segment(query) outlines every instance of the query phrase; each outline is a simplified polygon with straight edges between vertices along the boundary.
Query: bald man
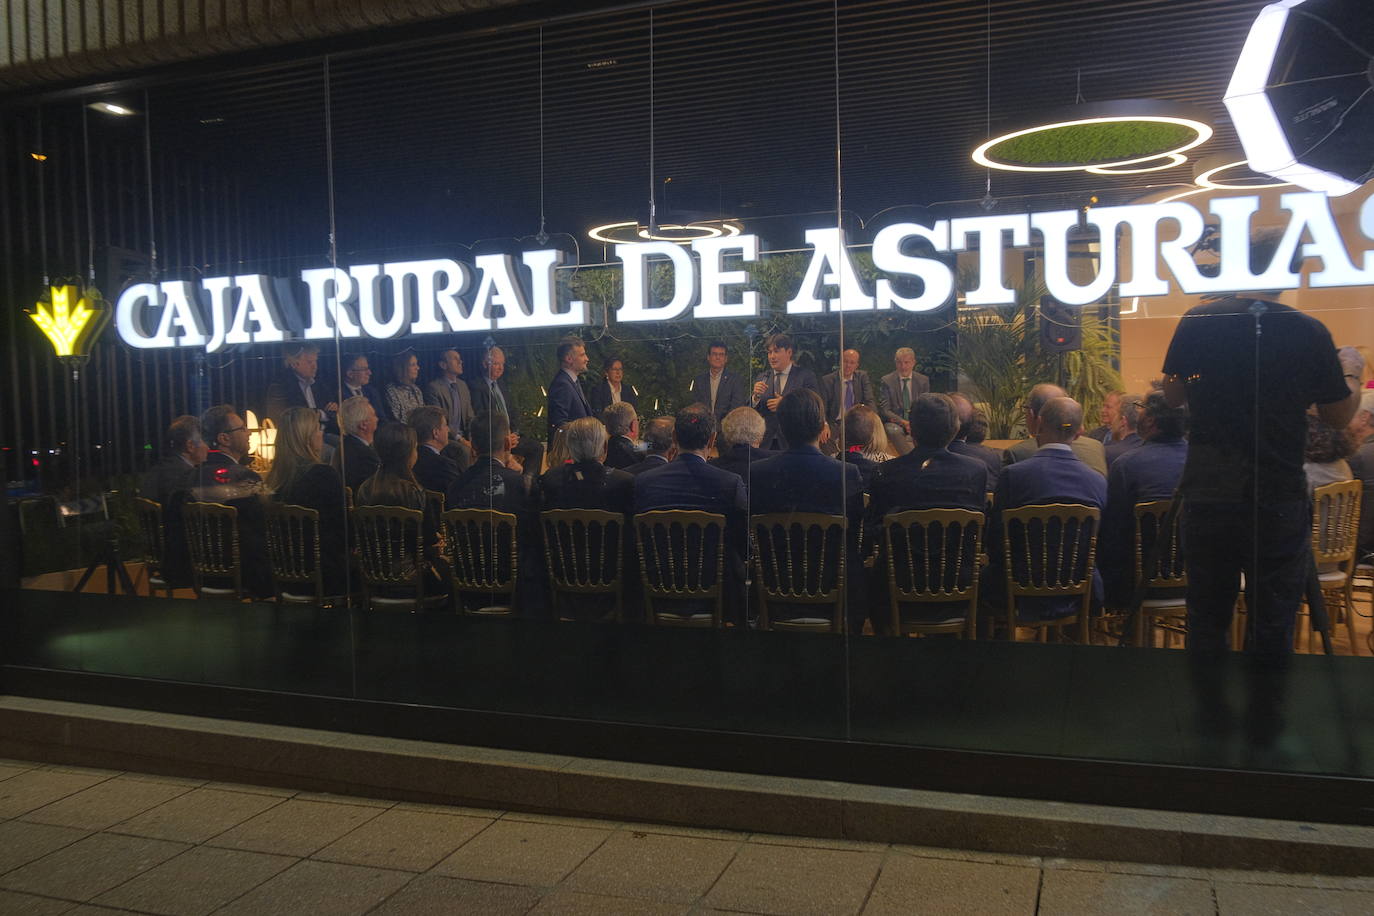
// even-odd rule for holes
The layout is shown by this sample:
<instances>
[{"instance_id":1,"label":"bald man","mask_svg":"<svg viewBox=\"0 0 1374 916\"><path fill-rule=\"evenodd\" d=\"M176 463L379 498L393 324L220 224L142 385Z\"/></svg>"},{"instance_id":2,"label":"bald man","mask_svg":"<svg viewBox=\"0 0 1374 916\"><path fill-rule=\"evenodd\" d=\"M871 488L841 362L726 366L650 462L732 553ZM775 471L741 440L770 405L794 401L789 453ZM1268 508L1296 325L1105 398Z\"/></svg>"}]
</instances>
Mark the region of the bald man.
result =
<instances>
[{"instance_id":1,"label":"bald man","mask_svg":"<svg viewBox=\"0 0 1374 916\"><path fill-rule=\"evenodd\" d=\"M1002 458L1004 466L1032 457L1039 447L1036 437L1041 409L1050 399L1066 397L1066 392L1057 385L1044 383L1034 386L1028 396L1025 408L1025 421L1028 437L1003 451ZM1101 475L1105 481L1107 470L1106 454L1102 443L1089 437L1079 436L1068 445L1083 463Z\"/></svg>"}]
</instances>

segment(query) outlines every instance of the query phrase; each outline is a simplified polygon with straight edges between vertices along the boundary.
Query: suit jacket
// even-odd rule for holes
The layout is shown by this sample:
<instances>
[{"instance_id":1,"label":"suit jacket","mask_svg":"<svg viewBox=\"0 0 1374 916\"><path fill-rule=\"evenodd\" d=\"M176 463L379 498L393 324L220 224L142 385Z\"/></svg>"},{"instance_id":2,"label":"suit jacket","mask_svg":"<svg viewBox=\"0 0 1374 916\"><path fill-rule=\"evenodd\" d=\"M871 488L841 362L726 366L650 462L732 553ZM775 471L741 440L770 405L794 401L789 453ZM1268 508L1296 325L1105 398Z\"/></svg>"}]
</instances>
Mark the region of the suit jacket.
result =
<instances>
[{"instance_id":1,"label":"suit jacket","mask_svg":"<svg viewBox=\"0 0 1374 916\"><path fill-rule=\"evenodd\" d=\"M356 495L361 484L375 473L380 466L380 461L373 447L352 434L347 434L340 438L341 446L335 450L332 463L336 470L340 471L345 486L351 488Z\"/></svg>"},{"instance_id":2,"label":"suit jacket","mask_svg":"<svg viewBox=\"0 0 1374 916\"><path fill-rule=\"evenodd\" d=\"M222 451L210 451L205 462L200 466L196 485L191 492L192 498L227 505L236 509L243 586L254 597L263 598L273 595L274 591L266 545L265 516L261 495L261 479L257 473L237 463Z\"/></svg>"},{"instance_id":3,"label":"suit jacket","mask_svg":"<svg viewBox=\"0 0 1374 916\"><path fill-rule=\"evenodd\" d=\"M279 423L286 409L293 407L309 407L304 391L301 387L299 377L291 369L286 369L272 380L267 387L263 401L263 415ZM336 400L332 388L328 388L317 378L309 386L316 408L323 411L326 404Z\"/></svg>"},{"instance_id":4,"label":"suit jacket","mask_svg":"<svg viewBox=\"0 0 1374 916\"><path fill-rule=\"evenodd\" d=\"M604 378L593 386L589 398L591 415L599 417L604 409L612 403L612 397L609 382ZM620 396L622 402L637 406L637 397L628 381L622 381Z\"/></svg>"},{"instance_id":5,"label":"suit jacket","mask_svg":"<svg viewBox=\"0 0 1374 916\"><path fill-rule=\"evenodd\" d=\"M164 580L175 585L188 585L191 581L190 557L186 537L182 508L191 488L198 483L199 471L177 455L168 455L148 471L141 482L139 492L145 498L156 500L161 505L164 542L161 573Z\"/></svg>"},{"instance_id":6,"label":"suit jacket","mask_svg":"<svg viewBox=\"0 0 1374 916\"><path fill-rule=\"evenodd\" d=\"M574 382L567 372L561 368L550 383L548 390L547 431L548 441L552 442L555 431L571 421L592 415L591 407L580 383Z\"/></svg>"},{"instance_id":7,"label":"suit jacket","mask_svg":"<svg viewBox=\"0 0 1374 916\"><path fill-rule=\"evenodd\" d=\"M749 496L751 514L787 512L804 512L846 516L857 523L863 511L863 493L859 468L823 454L815 446L797 445L751 467Z\"/></svg>"},{"instance_id":8,"label":"suit jacket","mask_svg":"<svg viewBox=\"0 0 1374 916\"><path fill-rule=\"evenodd\" d=\"M468 438L475 414L473 408L468 384L461 379L456 379L456 386L451 389L446 378L440 377L430 381L424 388L424 399L426 404L439 406L450 420L450 439ZM452 424L456 415L462 428L454 428Z\"/></svg>"},{"instance_id":9,"label":"suit jacket","mask_svg":"<svg viewBox=\"0 0 1374 916\"><path fill-rule=\"evenodd\" d=\"M490 379L483 375L469 382L468 387L474 414L496 412L499 408L491 392ZM503 375L496 383L505 403L511 431L518 432L520 409Z\"/></svg>"},{"instance_id":10,"label":"suit jacket","mask_svg":"<svg viewBox=\"0 0 1374 916\"><path fill-rule=\"evenodd\" d=\"M1131 451L1143 445L1144 441L1137 432L1132 432L1120 440L1112 440L1104 442L1104 451L1106 463L1109 472L1116 460Z\"/></svg>"},{"instance_id":11,"label":"suit jacket","mask_svg":"<svg viewBox=\"0 0 1374 916\"><path fill-rule=\"evenodd\" d=\"M543 509L595 509L620 513L628 516L633 511L634 477L622 470L614 469L593 461L565 465L549 470L541 480L541 505Z\"/></svg>"},{"instance_id":12,"label":"suit jacket","mask_svg":"<svg viewBox=\"0 0 1374 916\"><path fill-rule=\"evenodd\" d=\"M850 447L849 451L837 457L858 469L860 473L861 485L865 493L869 490L873 475L881 464L865 456L855 447Z\"/></svg>"},{"instance_id":13,"label":"suit jacket","mask_svg":"<svg viewBox=\"0 0 1374 916\"><path fill-rule=\"evenodd\" d=\"M717 424L733 409L743 406L749 406L749 394L744 376L737 374L727 368L723 370L717 385L717 395L713 413ZM698 402L710 406L710 373L709 369L698 374L693 380L688 397L691 402Z\"/></svg>"},{"instance_id":14,"label":"suit jacket","mask_svg":"<svg viewBox=\"0 0 1374 916\"><path fill-rule=\"evenodd\" d=\"M1107 502L1103 511L1098 543L1098 567L1102 573L1109 606L1123 607L1130 599L1134 583L1134 508L1137 503L1171 498L1181 478L1188 451L1188 441L1181 439L1167 442L1151 441L1124 453L1113 463L1108 476Z\"/></svg>"},{"instance_id":15,"label":"suit jacket","mask_svg":"<svg viewBox=\"0 0 1374 916\"><path fill-rule=\"evenodd\" d=\"M420 445L417 450L417 459L412 471L417 481L424 489L446 494L462 474L458 462L434 450L426 445Z\"/></svg>"},{"instance_id":16,"label":"suit jacket","mask_svg":"<svg viewBox=\"0 0 1374 916\"><path fill-rule=\"evenodd\" d=\"M191 465L180 456L173 454L165 457L148 470L140 482L139 491L140 496L157 501L165 510L176 493L185 491L195 484L198 476L197 468Z\"/></svg>"},{"instance_id":17,"label":"suit jacket","mask_svg":"<svg viewBox=\"0 0 1374 916\"><path fill-rule=\"evenodd\" d=\"M900 374L895 370L882 377L878 390L878 411L884 422L893 423L908 419L907 413L902 407ZM929 377L913 370L910 385L910 398L913 403L919 395L930 391Z\"/></svg>"},{"instance_id":18,"label":"suit jacket","mask_svg":"<svg viewBox=\"0 0 1374 916\"><path fill-rule=\"evenodd\" d=\"M385 419L388 415L387 405L380 391L374 386L369 384L361 387L356 395L366 397L376 413L379 419ZM342 388L341 396L345 399L355 396L354 391L345 384Z\"/></svg>"},{"instance_id":19,"label":"suit jacket","mask_svg":"<svg viewBox=\"0 0 1374 916\"><path fill-rule=\"evenodd\" d=\"M608 442L605 466L615 469L626 469L642 460L636 451L633 443L627 436L615 436Z\"/></svg>"},{"instance_id":20,"label":"suit jacket","mask_svg":"<svg viewBox=\"0 0 1374 916\"><path fill-rule=\"evenodd\" d=\"M831 372L820 379L820 388L825 404L827 422L843 421L844 385L839 372ZM862 370L856 370L853 380L854 398L854 406L862 405L877 410L876 392L868 374Z\"/></svg>"},{"instance_id":21,"label":"suit jacket","mask_svg":"<svg viewBox=\"0 0 1374 916\"><path fill-rule=\"evenodd\" d=\"M883 518L890 513L918 509L955 508L985 512L987 493L991 487L987 466L979 461L943 448L917 447L905 455L878 464L869 486L870 503L867 511L866 526L868 537L881 539Z\"/></svg>"},{"instance_id":22,"label":"suit jacket","mask_svg":"<svg viewBox=\"0 0 1374 916\"><path fill-rule=\"evenodd\" d=\"M1000 581L1004 577L1001 514L1007 510L1024 506L1063 503L1086 505L1101 510L1107 501L1107 483L1104 477L1088 466L1072 451L1045 447L1026 459L1003 468L995 493L993 518L988 534L986 551L991 559L993 571L989 581ZM1078 598L1029 598L1021 600L1018 612L1025 619L1054 619L1075 612L1078 606ZM1099 571L1095 569L1093 575L1093 594L1100 601L1102 596L1102 579ZM1086 543L1079 551L1080 557L1086 557Z\"/></svg>"},{"instance_id":23,"label":"suit jacket","mask_svg":"<svg viewBox=\"0 0 1374 916\"><path fill-rule=\"evenodd\" d=\"M650 454L645 456L642 460L625 468L626 472L633 476L637 476L642 473L662 466L668 463L666 456L655 454Z\"/></svg>"},{"instance_id":24,"label":"suit jacket","mask_svg":"<svg viewBox=\"0 0 1374 916\"><path fill-rule=\"evenodd\" d=\"M273 498L279 502L317 510L319 517L319 528L318 532L321 570L326 594L333 595L345 594L348 588L347 579L348 565L346 508L342 480L335 468L322 464L315 464L297 478L291 485L276 493Z\"/></svg>"},{"instance_id":25,"label":"suit jacket","mask_svg":"<svg viewBox=\"0 0 1374 916\"><path fill-rule=\"evenodd\" d=\"M994 489L1002 467L1002 458L997 450L978 444L972 444L963 440L955 439L949 444L948 449L952 453L982 461L988 468L990 477L989 482L989 490Z\"/></svg>"},{"instance_id":26,"label":"suit jacket","mask_svg":"<svg viewBox=\"0 0 1374 916\"><path fill-rule=\"evenodd\" d=\"M775 393L772 388L774 372L770 369L763 372L756 377L755 382L763 382L770 387L754 406L765 420L765 432L761 443L763 447L775 450L785 449L787 445L781 434L775 412L768 407L766 402L777 394L785 394L805 387L820 394L819 384L814 372L794 363L789 371L785 390Z\"/></svg>"},{"instance_id":27,"label":"suit jacket","mask_svg":"<svg viewBox=\"0 0 1374 916\"><path fill-rule=\"evenodd\" d=\"M527 524L525 517L530 507L528 477L517 471L511 470L489 456L479 456L471 467L454 481L447 492L446 503L447 508L487 508L515 514L521 517L522 525Z\"/></svg>"},{"instance_id":28,"label":"suit jacket","mask_svg":"<svg viewBox=\"0 0 1374 916\"><path fill-rule=\"evenodd\" d=\"M764 460L776 456L780 452L743 445L735 445L708 463L712 465L739 475L744 481L748 485L752 468Z\"/></svg>"},{"instance_id":29,"label":"suit jacket","mask_svg":"<svg viewBox=\"0 0 1374 916\"><path fill-rule=\"evenodd\" d=\"M1086 465L1099 473L1105 478L1107 473L1105 449L1100 441L1079 435L1070 445L1075 455ZM1002 460L1004 468L1015 463L1029 458L1037 454L1039 447L1034 438L1026 438L1004 450L1002 454Z\"/></svg>"}]
</instances>

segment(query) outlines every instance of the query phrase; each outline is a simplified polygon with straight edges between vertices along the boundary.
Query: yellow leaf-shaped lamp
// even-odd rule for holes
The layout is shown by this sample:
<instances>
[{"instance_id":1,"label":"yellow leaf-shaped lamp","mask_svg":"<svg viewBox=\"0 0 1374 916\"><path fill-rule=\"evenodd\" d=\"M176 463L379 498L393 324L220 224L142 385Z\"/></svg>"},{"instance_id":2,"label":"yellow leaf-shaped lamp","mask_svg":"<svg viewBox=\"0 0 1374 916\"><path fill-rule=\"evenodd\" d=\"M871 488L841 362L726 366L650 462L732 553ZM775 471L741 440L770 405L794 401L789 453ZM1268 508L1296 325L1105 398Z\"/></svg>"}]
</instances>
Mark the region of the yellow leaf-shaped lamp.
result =
<instances>
[{"instance_id":1,"label":"yellow leaf-shaped lamp","mask_svg":"<svg viewBox=\"0 0 1374 916\"><path fill-rule=\"evenodd\" d=\"M90 348L110 319L110 308L95 288L81 290L72 285L50 287L50 301L38 301L27 313L52 345L57 357L82 357L89 354Z\"/></svg>"}]
</instances>

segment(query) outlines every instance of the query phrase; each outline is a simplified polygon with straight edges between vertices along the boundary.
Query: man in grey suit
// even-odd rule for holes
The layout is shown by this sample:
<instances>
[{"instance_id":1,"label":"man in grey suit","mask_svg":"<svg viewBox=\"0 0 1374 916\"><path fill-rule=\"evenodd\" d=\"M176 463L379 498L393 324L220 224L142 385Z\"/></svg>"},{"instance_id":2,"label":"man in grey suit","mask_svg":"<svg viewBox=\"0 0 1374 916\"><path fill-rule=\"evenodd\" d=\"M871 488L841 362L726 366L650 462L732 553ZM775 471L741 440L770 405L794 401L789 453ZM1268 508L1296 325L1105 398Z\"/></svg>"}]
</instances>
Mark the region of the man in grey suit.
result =
<instances>
[{"instance_id":1,"label":"man in grey suit","mask_svg":"<svg viewBox=\"0 0 1374 916\"><path fill-rule=\"evenodd\" d=\"M472 448L466 437L475 415L468 385L461 377L463 366L461 355L453 349L443 351L437 362L440 375L425 385L424 396L426 404L436 406L443 410L448 424L448 445L444 450L445 454L457 462L461 471L472 464Z\"/></svg>"},{"instance_id":2,"label":"man in grey suit","mask_svg":"<svg viewBox=\"0 0 1374 916\"><path fill-rule=\"evenodd\" d=\"M882 377L878 392L878 411L885 424L889 439L900 456L912 450L909 414L911 406L919 395L930 391L929 377L915 370L916 358L913 349L903 346L894 352L895 371Z\"/></svg>"},{"instance_id":3,"label":"man in grey suit","mask_svg":"<svg viewBox=\"0 0 1374 916\"><path fill-rule=\"evenodd\" d=\"M845 413L854 406L863 405L875 410L877 409L874 387L867 373L859 368L860 354L856 349L845 349L841 355L840 369L821 378L820 386L825 405L826 419L831 429L831 436L827 451L832 454L838 449L839 430L842 425Z\"/></svg>"}]
</instances>

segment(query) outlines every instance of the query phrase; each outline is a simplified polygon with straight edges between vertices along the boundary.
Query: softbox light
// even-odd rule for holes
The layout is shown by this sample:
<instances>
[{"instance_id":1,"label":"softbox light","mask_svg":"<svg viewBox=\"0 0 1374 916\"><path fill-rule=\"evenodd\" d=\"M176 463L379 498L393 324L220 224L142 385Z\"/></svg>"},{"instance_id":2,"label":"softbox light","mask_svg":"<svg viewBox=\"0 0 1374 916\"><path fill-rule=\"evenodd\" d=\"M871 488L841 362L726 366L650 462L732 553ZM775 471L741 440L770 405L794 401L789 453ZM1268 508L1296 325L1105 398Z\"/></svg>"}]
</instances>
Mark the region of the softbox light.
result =
<instances>
[{"instance_id":1,"label":"softbox light","mask_svg":"<svg viewBox=\"0 0 1374 916\"><path fill-rule=\"evenodd\" d=\"M1374 174L1374 24L1374 4L1369 0L1281 0L1263 7L1252 26L1224 98L1252 169L1306 188L1338 196L1356 190Z\"/></svg>"}]
</instances>

